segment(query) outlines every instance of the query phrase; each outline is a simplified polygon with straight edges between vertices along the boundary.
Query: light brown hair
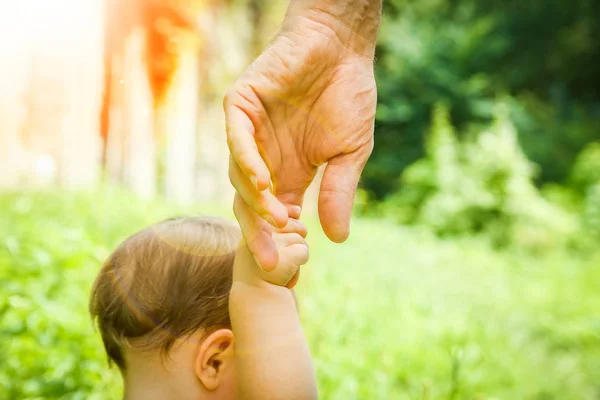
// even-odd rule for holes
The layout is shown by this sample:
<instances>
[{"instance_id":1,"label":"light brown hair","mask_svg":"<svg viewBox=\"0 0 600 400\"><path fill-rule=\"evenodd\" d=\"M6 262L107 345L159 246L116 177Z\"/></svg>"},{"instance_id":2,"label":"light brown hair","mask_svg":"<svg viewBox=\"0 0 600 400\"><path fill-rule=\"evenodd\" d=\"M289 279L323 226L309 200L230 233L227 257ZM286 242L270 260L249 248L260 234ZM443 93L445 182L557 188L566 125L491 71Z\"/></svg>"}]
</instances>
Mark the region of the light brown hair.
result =
<instances>
[{"instance_id":1,"label":"light brown hair","mask_svg":"<svg viewBox=\"0 0 600 400\"><path fill-rule=\"evenodd\" d=\"M205 329L209 335L214 330L230 327L228 304L235 250L241 239L241 235L237 226L227 220L211 217L191 217L168 220L145 229L124 241L112 254L104 264L93 286L90 299L89 310L99 329L109 360L115 362L123 371L126 367L123 348L132 347L161 351L166 355L178 338L182 338L200 329Z\"/></svg>"}]
</instances>

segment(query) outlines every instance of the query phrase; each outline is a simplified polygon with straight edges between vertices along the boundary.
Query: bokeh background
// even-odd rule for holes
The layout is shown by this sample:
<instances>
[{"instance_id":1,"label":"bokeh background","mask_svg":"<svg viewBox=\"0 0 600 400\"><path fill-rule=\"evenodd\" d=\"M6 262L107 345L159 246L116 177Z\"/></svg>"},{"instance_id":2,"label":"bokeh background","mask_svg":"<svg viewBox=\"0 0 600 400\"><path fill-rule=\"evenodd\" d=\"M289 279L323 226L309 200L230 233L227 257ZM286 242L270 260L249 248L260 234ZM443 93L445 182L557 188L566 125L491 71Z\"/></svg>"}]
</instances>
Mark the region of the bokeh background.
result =
<instances>
[{"instance_id":1,"label":"bokeh background","mask_svg":"<svg viewBox=\"0 0 600 400\"><path fill-rule=\"evenodd\" d=\"M380 96L375 151L361 181L351 239L344 245L329 244L319 229L311 200L307 205L312 261L304 270L298 293L304 327L314 356L323 399L574 399L600 399L600 41L600 2L588 0L555 1L389 0L385 4L376 68ZM177 214L201 213L231 216L226 147L221 102L224 91L271 39L287 7L287 0L1 0L0 5L0 375L0 399L112 399L121 396L118 372L108 368L100 340L87 314L87 295L99 267L116 243L149 224Z\"/></svg>"}]
</instances>

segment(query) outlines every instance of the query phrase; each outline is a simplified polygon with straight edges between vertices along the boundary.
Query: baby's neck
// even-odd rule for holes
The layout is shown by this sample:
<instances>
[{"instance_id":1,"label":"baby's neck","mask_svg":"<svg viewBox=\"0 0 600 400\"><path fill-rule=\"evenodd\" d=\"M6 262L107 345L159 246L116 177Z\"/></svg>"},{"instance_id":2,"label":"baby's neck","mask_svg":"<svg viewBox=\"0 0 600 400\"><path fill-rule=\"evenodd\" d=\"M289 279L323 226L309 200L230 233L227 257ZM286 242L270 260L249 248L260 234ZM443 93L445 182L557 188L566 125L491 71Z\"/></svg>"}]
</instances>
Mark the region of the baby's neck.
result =
<instances>
[{"instance_id":1,"label":"baby's neck","mask_svg":"<svg viewBox=\"0 0 600 400\"><path fill-rule=\"evenodd\" d=\"M158 385L154 385L145 387L140 386L130 387L125 384L123 400L154 400L163 399L167 400L179 398L179 396L174 393L163 386Z\"/></svg>"},{"instance_id":2,"label":"baby's neck","mask_svg":"<svg viewBox=\"0 0 600 400\"><path fill-rule=\"evenodd\" d=\"M177 377L168 376L160 374L145 373L143 374L126 374L124 377L124 400L197 400L203 396L197 392L198 388L186 381L183 376Z\"/></svg>"}]
</instances>

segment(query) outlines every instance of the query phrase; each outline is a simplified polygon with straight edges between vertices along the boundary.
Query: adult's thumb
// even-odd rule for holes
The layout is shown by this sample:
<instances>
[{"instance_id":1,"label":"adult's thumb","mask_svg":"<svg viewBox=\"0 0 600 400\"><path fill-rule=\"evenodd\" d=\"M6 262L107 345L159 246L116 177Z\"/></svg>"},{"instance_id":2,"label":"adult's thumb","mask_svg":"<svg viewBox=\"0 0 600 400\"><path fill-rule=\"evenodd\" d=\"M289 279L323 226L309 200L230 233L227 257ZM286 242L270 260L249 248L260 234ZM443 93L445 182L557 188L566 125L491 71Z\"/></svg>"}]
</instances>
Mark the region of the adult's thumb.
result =
<instances>
[{"instance_id":1,"label":"adult's thumb","mask_svg":"<svg viewBox=\"0 0 600 400\"><path fill-rule=\"evenodd\" d=\"M318 204L320 222L325 233L330 240L337 243L342 243L349 237L351 216L357 188L364 167L368 158L368 154L364 156L354 153L337 156L330 160L327 165L322 180L319 196L319 206Z\"/></svg>"}]
</instances>

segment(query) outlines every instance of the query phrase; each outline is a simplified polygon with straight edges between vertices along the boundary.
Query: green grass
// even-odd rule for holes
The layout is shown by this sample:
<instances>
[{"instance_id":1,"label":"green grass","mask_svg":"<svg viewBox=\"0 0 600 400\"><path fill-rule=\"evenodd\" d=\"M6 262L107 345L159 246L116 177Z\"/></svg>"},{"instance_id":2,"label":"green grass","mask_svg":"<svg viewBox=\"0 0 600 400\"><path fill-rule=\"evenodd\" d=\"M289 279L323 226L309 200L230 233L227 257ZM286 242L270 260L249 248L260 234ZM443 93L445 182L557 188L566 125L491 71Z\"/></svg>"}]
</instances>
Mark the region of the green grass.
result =
<instances>
[{"instance_id":1,"label":"green grass","mask_svg":"<svg viewBox=\"0 0 600 400\"><path fill-rule=\"evenodd\" d=\"M351 238L344 246L328 243L314 220L308 220L312 262L303 269L298 292L305 331L313 353L322 399L361 399L596 399L600 397L600 254L575 254L561 248L535 255L513 251L494 252L483 239L440 240L422 230L401 228L380 221L356 220ZM158 202L143 202L118 191L84 194L6 194L0 196L0 399L110 399L119 397L120 385L117 373L108 369L100 342L87 315L87 295L98 268L113 246L125 237L151 223L173 215L196 212L227 214L227 210L201 206L183 209Z\"/></svg>"}]
</instances>

